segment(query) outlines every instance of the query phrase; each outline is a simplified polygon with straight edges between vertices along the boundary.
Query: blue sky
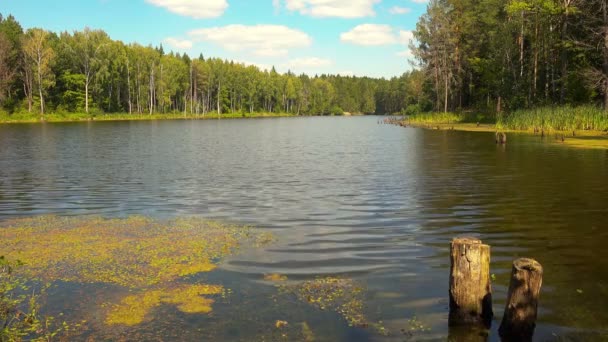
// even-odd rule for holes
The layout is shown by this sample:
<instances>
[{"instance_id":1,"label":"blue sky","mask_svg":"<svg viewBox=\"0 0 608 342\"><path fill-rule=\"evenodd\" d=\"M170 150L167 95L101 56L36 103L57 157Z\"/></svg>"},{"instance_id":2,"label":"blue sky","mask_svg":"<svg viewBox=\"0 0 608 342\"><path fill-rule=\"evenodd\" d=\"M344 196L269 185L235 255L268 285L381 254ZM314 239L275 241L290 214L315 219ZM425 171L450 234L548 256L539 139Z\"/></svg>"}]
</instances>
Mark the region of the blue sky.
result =
<instances>
[{"instance_id":1,"label":"blue sky","mask_svg":"<svg viewBox=\"0 0 608 342\"><path fill-rule=\"evenodd\" d=\"M426 0L42 0L0 0L0 12L4 15L13 14L24 28L40 27L57 32L79 30L85 27L104 30L114 39L146 45L162 43L166 50L186 52L194 56L219 57L264 67L275 66L281 73L289 70L311 74L329 73L352 74L359 76L386 77L397 76L410 69L408 43L418 18L426 10Z\"/></svg>"}]
</instances>

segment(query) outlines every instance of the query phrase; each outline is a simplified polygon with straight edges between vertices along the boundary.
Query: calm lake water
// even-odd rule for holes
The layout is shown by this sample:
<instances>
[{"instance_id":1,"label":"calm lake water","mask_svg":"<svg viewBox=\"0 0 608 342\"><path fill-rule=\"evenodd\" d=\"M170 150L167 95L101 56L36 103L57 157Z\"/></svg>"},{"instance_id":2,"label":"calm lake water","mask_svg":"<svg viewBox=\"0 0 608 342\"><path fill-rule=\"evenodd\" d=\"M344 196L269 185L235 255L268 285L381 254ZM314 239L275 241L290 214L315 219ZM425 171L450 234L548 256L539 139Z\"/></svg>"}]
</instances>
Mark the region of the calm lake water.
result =
<instances>
[{"instance_id":1,"label":"calm lake water","mask_svg":"<svg viewBox=\"0 0 608 342\"><path fill-rule=\"evenodd\" d=\"M495 320L488 340L495 342L505 299L511 260L525 255L541 261L545 271L536 341L608 340L608 151L570 148L525 135L510 135L508 146L495 146L492 133L432 131L377 124L377 117L321 118L323 117L239 120L116 122L0 126L0 219L47 214L119 217L141 214L159 218L196 215L273 230L279 241L263 250L248 250L224 262L220 270L208 274L233 290L230 305L217 304L212 315L185 315L166 308L159 311L157 320L120 333L128 339L186 339L253 340L265 322L272 326L277 319L308 323L318 340L366 341L371 340L463 340L461 333L447 329L448 302L449 242L455 236L474 235L491 245ZM337 315L295 303L266 305L277 289L261 281L263 274L279 273L296 282L327 275L351 276L366 287L366 313L372 321L382 321L392 335L385 338L368 329L351 328ZM72 298L90 295L89 288L72 284L59 284L50 301L74 317L85 316ZM409 329L414 321L425 326L410 336L399 331Z\"/></svg>"}]
</instances>

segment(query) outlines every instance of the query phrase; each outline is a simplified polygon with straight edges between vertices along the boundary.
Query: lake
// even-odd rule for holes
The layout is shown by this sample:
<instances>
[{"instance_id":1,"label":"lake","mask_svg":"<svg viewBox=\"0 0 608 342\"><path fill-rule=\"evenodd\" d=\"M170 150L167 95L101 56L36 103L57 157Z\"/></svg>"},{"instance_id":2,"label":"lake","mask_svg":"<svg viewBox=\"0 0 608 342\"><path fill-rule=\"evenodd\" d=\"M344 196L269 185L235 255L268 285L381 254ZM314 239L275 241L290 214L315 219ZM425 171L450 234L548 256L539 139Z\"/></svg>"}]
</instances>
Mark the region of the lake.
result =
<instances>
[{"instance_id":1,"label":"lake","mask_svg":"<svg viewBox=\"0 0 608 342\"><path fill-rule=\"evenodd\" d=\"M492 133L423 130L378 124L379 117L307 117L237 120L119 122L99 122L0 126L0 219L50 214L124 217L137 214L160 218L195 215L274 231L279 241L262 249L248 249L224 261L220 269L207 275L233 290L229 304L218 304L212 315L185 315L163 307L152 322L115 333L128 339L254 340L266 322L272 326L276 320L307 323L318 341L429 340L463 339L462 332L448 329L449 242L454 236L473 235L491 245L495 320L489 338L473 339L496 341L508 285L511 261L522 256L534 257L545 267L536 337L537 341L608 340L608 151L570 148L529 135L510 135L507 146L496 146ZM370 320L379 321L391 332L385 337L369 329L351 328L339 315L280 298L274 285L262 281L264 274L282 274L294 283L331 275L355 279L365 287L365 311ZM74 297L92 296L93 287L62 282L51 289L50 305L71 317L97 318Z\"/></svg>"}]
</instances>

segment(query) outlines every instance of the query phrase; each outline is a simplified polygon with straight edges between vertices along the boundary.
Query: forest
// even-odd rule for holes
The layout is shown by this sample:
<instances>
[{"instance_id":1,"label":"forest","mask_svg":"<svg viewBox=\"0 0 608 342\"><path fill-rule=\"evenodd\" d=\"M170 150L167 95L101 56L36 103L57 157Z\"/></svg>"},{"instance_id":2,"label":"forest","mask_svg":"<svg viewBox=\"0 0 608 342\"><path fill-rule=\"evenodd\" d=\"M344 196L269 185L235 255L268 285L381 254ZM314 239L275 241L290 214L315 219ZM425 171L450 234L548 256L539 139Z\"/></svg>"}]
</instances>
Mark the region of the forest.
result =
<instances>
[{"instance_id":1,"label":"forest","mask_svg":"<svg viewBox=\"0 0 608 342\"><path fill-rule=\"evenodd\" d=\"M204 58L203 54L195 58L185 54L166 52L162 46L142 46L135 43L127 44L110 38L104 31L85 28L81 31L56 33L37 28L24 30L16 19L10 16L0 18L0 105L8 116L18 113L35 115L44 118L45 113L78 113L90 116L106 113L148 114L181 113L189 115L239 113L287 113L297 115L321 115L351 113L390 113L403 111L406 76L390 80L334 75L322 75L311 77L305 74L297 75L290 72L279 74L274 70L262 70L258 67L216 58Z\"/></svg>"},{"instance_id":2,"label":"forest","mask_svg":"<svg viewBox=\"0 0 608 342\"><path fill-rule=\"evenodd\" d=\"M494 121L496 113L519 113L538 108L544 109L547 116L551 116L555 107L588 106L596 117L600 106L608 110L608 5L606 0L431 0L416 26L410 46L414 61L404 61L404 74L390 79L333 75L280 74L274 68L267 70L233 61L169 52L161 46L145 46L113 40L104 31L85 28L81 31L56 33L37 28L23 29L14 16L0 17L0 114L5 116L30 115L44 119L45 113L79 114L88 117L104 113L201 115L212 113L217 115L267 113L281 113L297 115L337 115L345 113L378 114L414 114L422 112L443 112L480 113Z\"/></svg>"},{"instance_id":3,"label":"forest","mask_svg":"<svg viewBox=\"0 0 608 342\"><path fill-rule=\"evenodd\" d=\"M426 11L417 24L411 49L423 74L424 85L419 93L422 109L447 112L452 111L470 110L498 113L547 106L601 105L608 111L608 1L604 0L430 0Z\"/></svg>"}]
</instances>

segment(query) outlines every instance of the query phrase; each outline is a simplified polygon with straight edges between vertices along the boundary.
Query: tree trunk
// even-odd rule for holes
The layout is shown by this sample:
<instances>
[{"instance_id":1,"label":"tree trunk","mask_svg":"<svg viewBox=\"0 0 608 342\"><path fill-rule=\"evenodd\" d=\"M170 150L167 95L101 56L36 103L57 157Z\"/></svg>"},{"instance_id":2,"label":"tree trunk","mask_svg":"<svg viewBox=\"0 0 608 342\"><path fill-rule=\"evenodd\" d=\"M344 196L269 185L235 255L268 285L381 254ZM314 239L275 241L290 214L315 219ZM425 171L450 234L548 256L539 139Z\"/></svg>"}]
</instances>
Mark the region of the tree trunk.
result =
<instances>
[{"instance_id":1,"label":"tree trunk","mask_svg":"<svg viewBox=\"0 0 608 342\"><path fill-rule=\"evenodd\" d=\"M505 311L501 325L499 329L500 336L505 340L510 341L531 341L536 324L537 314L538 300L542 283L543 269L541 265L533 259L522 258L514 261L512 271L507 301Z\"/></svg>"},{"instance_id":2,"label":"tree trunk","mask_svg":"<svg viewBox=\"0 0 608 342\"><path fill-rule=\"evenodd\" d=\"M521 14L521 29L519 41L520 49L520 56L519 60L520 64L520 81L522 77L523 79L524 69L524 17L524 11L522 11Z\"/></svg>"},{"instance_id":3,"label":"tree trunk","mask_svg":"<svg viewBox=\"0 0 608 342\"><path fill-rule=\"evenodd\" d=\"M449 88L449 82L448 75L446 74L444 83L445 88L444 101L444 112L447 113L448 111L448 106Z\"/></svg>"},{"instance_id":4,"label":"tree trunk","mask_svg":"<svg viewBox=\"0 0 608 342\"><path fill-rule=\"evenodd\" d=\"M608 111L608 2L604 0L602 3L603 23L604 27L603 28L604 37L603 58L603 65L604 99L604 108L607 113Z\"/></svg>"},{"instance_id":5,"label":"tree trunk","mask_svg":"<svg viewBox=\"0 0 608 342\"><path fill-rule=\"evenodd\" d=\"M534 53L534 70L533 83L532 98L536 100L537 90L538 68L539 46L539 38L538 40L539 32L539 24L538 13L537 11L535 18L535 40L534 44L535 48Z\"/></svg>"},{"instance_id":6,"label":"tree trunk","mask_svg":"<svg viewBox=\"0 0 608 342\"><path fill-rule=\"evenodd\" d=\"M127 72L128 90L128 98L129 114L132 114L132 110L131 91L130 72L130 71L128 58L126 64L127 68Z\"/></svg>"},{"instance_id":7,"label":"tree trunk","mask_svg":"<svg viewBox=\"0 0 608 342\"><path fill-rule=\"evenodd\" d=\"M38 83L40 100L40 104L42 119L44 119L44 99L43 95L42 78L41 72L42 72L41 68L42 58L40 50L39 49L38 56L37 66L38 74Z\"/></svg>"},{"instance_id":8,"label":"tree trunk","mask_svg":"<svg viewBox=\"0 0 608 342\"><path fill-rule=\"evenodd\" d=\"M85 111L88 115L89 111L89 95L88 97L89 91L89 86L90 78L89 74L86 75L85 86Z\"/></svg>"},{"instance_id":9,"label":"tree trunk","mask_svg":"<svg viewBox=\"0 0 608 342\"><path fill-rule=\"evenodd\" d=\"M480 323L489 326L493 315L492 310L490 275L489 269L490 263L490 247L482 243L479 239L471 238L454 238L451 243L450 296L450 304L449 325L456 325L476 323Z\"/></svg>"},{"instance_id":10,"label":"tree trunk","mask_svg":"<svg viewBox=\"0 0 608 342\"><path fill-rule=\"evenodd\" d=\"M564 104L566 94L567 82L568 65L566 49L563 46L560 54L561 66L561 71L560 94L560 104ZM561 35L562 44L565 42L567 34L568 26L568 5L565 8L565 13L562 26Z\"/></svg>"}]
</instances>

